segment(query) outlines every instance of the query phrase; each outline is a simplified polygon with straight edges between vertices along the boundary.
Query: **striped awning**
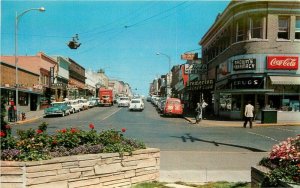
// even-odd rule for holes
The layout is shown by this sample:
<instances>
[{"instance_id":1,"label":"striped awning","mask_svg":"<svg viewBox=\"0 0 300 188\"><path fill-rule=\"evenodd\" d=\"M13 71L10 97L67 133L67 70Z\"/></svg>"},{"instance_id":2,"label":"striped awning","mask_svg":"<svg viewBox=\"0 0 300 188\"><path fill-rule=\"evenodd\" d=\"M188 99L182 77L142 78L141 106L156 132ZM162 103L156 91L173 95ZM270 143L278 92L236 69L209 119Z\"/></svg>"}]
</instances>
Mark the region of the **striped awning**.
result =
<instances>
[{"instance_id":1,"label":"striped awning","mask_svg":"<svg viewBox=\"0 0 300 188\"><path fill-rule=\"evenodd\" d=\"M300 85L300 77L284 76L270 76L271 81L273 85Z\"/></svg>"}]
</instances>

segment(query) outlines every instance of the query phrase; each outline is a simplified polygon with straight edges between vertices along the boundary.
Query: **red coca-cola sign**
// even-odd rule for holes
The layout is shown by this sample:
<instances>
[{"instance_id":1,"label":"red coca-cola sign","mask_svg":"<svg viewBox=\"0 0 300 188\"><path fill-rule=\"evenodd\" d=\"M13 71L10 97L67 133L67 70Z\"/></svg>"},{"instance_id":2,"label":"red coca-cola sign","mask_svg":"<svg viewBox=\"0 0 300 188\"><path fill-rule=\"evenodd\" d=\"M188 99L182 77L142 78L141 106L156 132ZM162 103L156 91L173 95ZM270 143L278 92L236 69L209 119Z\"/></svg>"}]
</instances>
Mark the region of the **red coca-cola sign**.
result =
<instances>
[{"instance_id":1,"label":"red coca-cola sign","mask_svg":"<svg viewBox=\"0 0 300 188\"><path fill-rule=\"evenodd\" d=\"M267 69L287 70L297 70L298 68L298 57L296 56L267 56Z\"/></svg>"}]
</instances>

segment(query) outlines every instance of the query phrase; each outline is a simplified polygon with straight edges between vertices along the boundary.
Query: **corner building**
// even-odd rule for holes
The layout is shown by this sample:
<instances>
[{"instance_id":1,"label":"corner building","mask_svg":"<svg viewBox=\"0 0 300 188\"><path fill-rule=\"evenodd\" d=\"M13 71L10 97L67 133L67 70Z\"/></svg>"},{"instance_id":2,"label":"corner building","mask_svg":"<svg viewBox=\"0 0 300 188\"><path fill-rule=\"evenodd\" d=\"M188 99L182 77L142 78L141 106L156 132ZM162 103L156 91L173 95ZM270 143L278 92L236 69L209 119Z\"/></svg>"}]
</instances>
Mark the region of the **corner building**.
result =
<instances>
[{"instance_id":1,"label":"corner building","mask_svg":"<svg viewBox=\"0 0 300 188\"><path fill-rule=\"evenodd\" d=\"M299 103L300 99L300 72L299 67L300 45L300 1L231 1L222 14L218 15L214 23L203 37L199 43L202 47L202 54L203 62L208 65L207 79L215 79L215 87L213 93L214 113L221 117L232 119L243 119L244 107L249 99L255 107L256 118L261 119L261 110L268 109L277 110L277 117L278 121L300 121Z\"/></svg>"}]
</instances>

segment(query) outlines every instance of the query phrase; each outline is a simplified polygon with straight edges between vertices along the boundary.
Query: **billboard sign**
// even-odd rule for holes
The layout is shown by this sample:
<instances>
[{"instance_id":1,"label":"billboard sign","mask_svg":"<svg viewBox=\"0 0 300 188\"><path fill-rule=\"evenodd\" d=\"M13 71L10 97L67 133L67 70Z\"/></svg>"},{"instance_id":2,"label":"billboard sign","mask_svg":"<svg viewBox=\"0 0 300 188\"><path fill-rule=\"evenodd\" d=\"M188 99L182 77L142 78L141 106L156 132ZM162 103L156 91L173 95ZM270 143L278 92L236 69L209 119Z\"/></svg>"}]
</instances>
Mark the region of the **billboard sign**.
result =
<instances>
[{"instance_id":1,"label":"billboard sign","mask_svg":"<svg viewBox=\"0 0 300 188\"><path fill-rule=\"evenodd\" d=\"M285 70L298 70L298 64L299 58L296 56L267 56L267 69Z\"/></svg>"},{"instance_id":2,"label":"billboard sign","mask_svg":"<svg viewBox=\"0 0 300 188\"><path fill-rule=\"evenodd\" d=\"M186 54L182 54L181 57L182 60L194 60L198 59L198 53L184 53Z\"/></svg>"},{"instance_id":3,"label":"billboard sign","mask_svg":"<svg viewBox=\"0 0 300 188\"><path fill-rule=\"evenodd\" d=\"M243 59L233 60L233 69L234 71L245 70L256 70L256 59L252 58L248 58L250 59Z\"/></svg>"}]
</instances>

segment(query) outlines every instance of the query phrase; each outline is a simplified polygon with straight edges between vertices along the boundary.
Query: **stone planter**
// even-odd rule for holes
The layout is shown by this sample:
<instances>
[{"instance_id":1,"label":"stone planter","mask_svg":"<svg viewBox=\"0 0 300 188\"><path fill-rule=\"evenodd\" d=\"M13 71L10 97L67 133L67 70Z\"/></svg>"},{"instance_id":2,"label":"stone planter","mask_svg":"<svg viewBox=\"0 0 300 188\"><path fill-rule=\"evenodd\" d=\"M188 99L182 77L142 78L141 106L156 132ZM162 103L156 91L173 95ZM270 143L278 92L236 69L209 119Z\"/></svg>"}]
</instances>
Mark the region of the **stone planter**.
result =
<instances>
[{"instance_id":1,"label":"stone planter","mask_svg":"<svg viewBox=\"0 0 300 188\"><path fill-rule=\"evenodd\" d=\"M5 161L1 161L1 188L41 188L75 188L79 187L83 188L102 187L129 187L134 184L145 182L154 181L159 179L160 159L160 150L153 148L134 151L132 155L126 154L122 157L117 153L86 154L55 158L50 160L27 162Z\"/></svg>"},{"instance_id":2,"label":"stone planter","mask_svg":"<svg viewBox=\"0 0 300 188\"><path fill-rule=\"evenodd\" d=\"M251 187L261 187L261 185L263 181L266 176L266 174L270 172L270 169L267 168L263 166L253 166L255 167L251 167ZM298 188L300 188L300 185L285 183L286 182L281 182L279 186L280 187Z\"/></svg>"}]
</instances>

